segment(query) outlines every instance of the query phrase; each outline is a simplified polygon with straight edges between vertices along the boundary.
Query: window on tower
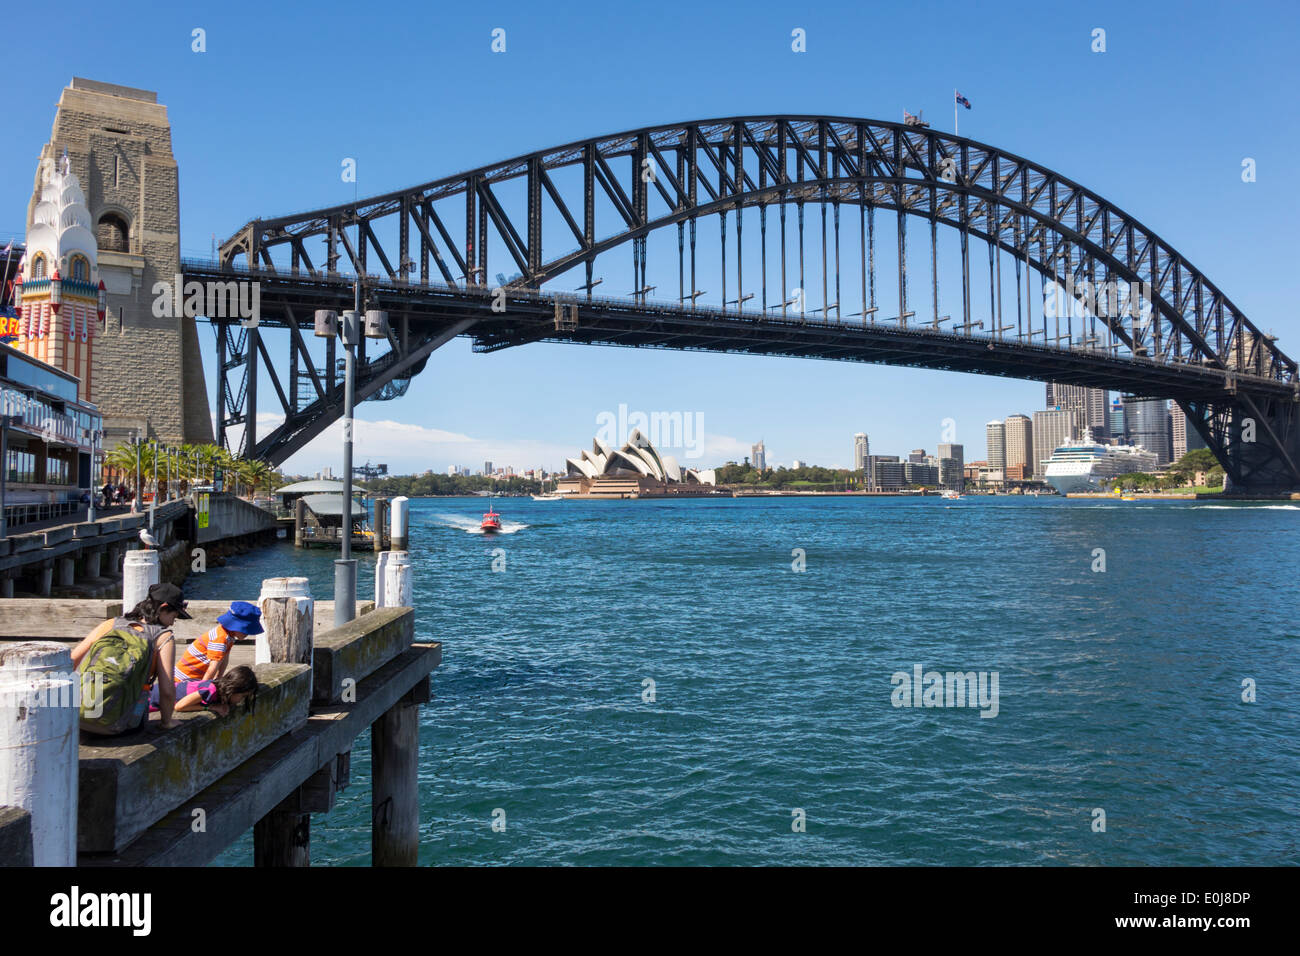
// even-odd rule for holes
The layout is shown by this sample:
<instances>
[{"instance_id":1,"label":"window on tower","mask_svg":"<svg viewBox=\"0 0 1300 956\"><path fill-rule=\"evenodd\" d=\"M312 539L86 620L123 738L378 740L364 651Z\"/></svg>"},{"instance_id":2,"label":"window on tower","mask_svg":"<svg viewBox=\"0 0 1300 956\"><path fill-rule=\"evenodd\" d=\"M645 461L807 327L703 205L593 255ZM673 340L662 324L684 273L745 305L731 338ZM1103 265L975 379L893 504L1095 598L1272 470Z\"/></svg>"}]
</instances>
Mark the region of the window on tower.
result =
<instances>
[{"instance_id":1,"label":"window on tower","mask_svg":"<svg viewBox=\"0 0 1300 956\"><path fill-rule=\"evenodd\" d=\"M33 261L31 269L31 277L33 280L46 278L47 274L47 266L45 257L42 255L37 255Z\"/></svg>"},{"instance_id":2,"label":"window on tower","mask_svg":"<svg viewBox=\"0 0 1300 956\"><path fill-rule=\"evenodd\" d=\"M89 264L87 259L82 256L75 256L72 262L71 276L74 281L89 282L90 278Z\"/></svg>"},{"instance_id":3,"label":"window on tower","mask_svg":"<svg viewBox=\"0 0 1300 956\"><path fill-rule=\"evenodd\" d=\"M106 213L100 217L96 233L97 244L100 250L123 252L129 252L129 229L124 219L115 213Z\"/></svg>"}]
</instances>

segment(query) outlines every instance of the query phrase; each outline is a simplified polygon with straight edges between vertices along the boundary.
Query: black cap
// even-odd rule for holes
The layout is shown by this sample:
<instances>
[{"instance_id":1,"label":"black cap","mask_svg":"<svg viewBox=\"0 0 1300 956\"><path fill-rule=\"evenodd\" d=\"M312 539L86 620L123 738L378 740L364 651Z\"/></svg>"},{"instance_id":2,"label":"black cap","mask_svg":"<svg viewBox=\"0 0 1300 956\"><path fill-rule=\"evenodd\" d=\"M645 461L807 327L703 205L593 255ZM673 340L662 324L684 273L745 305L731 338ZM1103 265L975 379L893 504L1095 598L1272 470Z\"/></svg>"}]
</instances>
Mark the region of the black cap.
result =
<instances>
[{"instance_id":1,"label":"black cap","mask_svg":"<svg viewBox=\"0 0 1300 956\"><path fill-rule=\"evenodd\" d=\"M152 585L149 589L148 594L149 598L162 605L166 605L177 612L179 619L191 619L191 615L186 612L185 608L186 604L182 590L174 584L164 582Z\"/></svg>"}]
</instances>

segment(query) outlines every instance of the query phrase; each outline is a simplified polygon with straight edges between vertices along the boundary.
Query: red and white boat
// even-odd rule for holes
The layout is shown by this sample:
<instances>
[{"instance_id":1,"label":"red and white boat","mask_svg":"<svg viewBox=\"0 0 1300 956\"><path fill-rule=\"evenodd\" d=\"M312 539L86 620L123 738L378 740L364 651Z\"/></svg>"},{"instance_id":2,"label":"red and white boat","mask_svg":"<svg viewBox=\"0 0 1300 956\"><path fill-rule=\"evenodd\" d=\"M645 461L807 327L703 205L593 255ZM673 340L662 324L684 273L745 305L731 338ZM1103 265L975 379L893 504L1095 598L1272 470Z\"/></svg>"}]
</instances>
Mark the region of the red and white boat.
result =
<instances>
[{"instance_id":1,"label":"red and white boat","mask_svg":"<svg viewBox=\"0 0 1300 956\"><path fill-rule=\"evenodd\" d=\"M482 521L480 527L481 531L485 533L493 533L501 531L501 516L490 507L489 511L483 515Z\"/></svg>"}]
</instances>

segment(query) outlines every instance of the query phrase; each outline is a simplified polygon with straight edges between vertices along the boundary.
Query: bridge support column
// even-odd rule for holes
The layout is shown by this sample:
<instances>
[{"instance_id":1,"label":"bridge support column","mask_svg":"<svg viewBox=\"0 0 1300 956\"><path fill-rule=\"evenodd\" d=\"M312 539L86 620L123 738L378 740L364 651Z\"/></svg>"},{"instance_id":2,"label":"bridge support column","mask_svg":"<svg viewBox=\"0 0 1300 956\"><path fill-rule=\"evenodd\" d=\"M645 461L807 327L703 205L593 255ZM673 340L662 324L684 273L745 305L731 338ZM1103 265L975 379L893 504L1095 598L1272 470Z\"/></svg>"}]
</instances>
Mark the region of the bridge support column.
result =
<instances>
[{"instance_id":1,"label":"bridge support column","mask_svg":"<svg viewBox=\"0 0 1300 956\"><path fill-rule=\"evenodd\" d=\"M75 574L76 562L73 557L63 557L58 559L58 585L62 587L70 587L74 585L75 581Z\"/></svg>"},{"instance_id":2,"label":"bridge support column","mask_svg":"<svg viewBox=\"0 0 1300 956\"><path fill-rule=\"evenodd\" d=\"M91 549L85 555L85 573L88 578L98 578L100 574L103 549Z\"/></svg>"}]
</instances>

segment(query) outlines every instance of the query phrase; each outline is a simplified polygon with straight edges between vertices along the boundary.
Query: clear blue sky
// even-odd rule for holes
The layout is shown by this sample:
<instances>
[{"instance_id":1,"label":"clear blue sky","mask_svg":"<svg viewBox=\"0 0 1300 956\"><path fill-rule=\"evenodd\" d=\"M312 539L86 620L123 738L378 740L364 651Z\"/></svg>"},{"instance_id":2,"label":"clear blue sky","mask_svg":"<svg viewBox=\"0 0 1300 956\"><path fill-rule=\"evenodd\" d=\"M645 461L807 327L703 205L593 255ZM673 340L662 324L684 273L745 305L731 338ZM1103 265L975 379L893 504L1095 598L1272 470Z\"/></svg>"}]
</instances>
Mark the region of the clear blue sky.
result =
<instances>
[{"instance_id":1,"label":"clear blue sky","mask_svg":"<svg viewBox=\"0 0 1300 956\"><path fill-rule=\"evenodd\" d=\"M20 233L38 153L48 137L59 92L74 74L154 90L169 109L181 178L183 254L202 256L247 220L349 200L354 189L338 175L343 157L356 158L361 196L397 188L544 147L621 129L714 116L789 112L899 119L905 107L950 130L954 86L974 104L961 115L961 133L1032 158L1088 186L1142 220L1201 268L1292 356L1300 353L1298 203L1297 59L1300 7L1292 3L1100 3L1085 5L951 3L796 5L782 3L590 5L588 12L553 4L436 5L398 2L371 5L325 1L308 4L245 4L186 9L180 4L19 4L6 13L7 106L0 166L0 242ZM589 442L602 409L678 410L702 415L712 465L762 436L771 462L851 463L853 432L867 431L876 454L935 448L942 419L953 418L969 459L984 455L984 421L1042 407L1042 385L973 376L803 360L537 345L481 357L460 340L437 353L402 401L360 406L358 430L359 453L404 471L494 460L519 467L554 466ZM323 441L289 463L302 471L337 463L334 443ZM506 29L507 53L490 52L491 30ZM792 29L807 31L807 53L790 51ZM1241 182L1244 157L1257 160L1257 182ZM207 52L191 52L191 30L205 29ZM1106 53L1090 51L1096 27L1106 30Z\"/></svg>"}]
</instances>

